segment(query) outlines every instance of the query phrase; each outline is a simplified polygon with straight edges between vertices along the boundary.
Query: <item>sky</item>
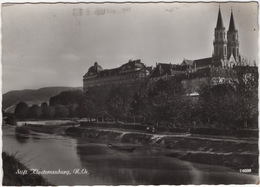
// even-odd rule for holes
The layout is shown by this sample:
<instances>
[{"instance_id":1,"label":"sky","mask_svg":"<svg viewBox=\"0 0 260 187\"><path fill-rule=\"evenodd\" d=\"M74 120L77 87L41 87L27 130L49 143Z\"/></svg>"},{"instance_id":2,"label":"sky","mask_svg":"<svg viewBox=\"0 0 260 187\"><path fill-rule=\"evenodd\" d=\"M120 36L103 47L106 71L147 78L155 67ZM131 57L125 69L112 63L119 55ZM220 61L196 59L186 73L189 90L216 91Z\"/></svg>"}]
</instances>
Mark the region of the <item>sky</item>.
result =
<instances>
[{"instance_id":1,"label":"sky","mask_svg":"<svg viewBox=\"0 0 260 187\"><path fill-rule=\"evenodd\" d=\"M169 63L176 64L181 63L184 58L193 60L212 56L213 48L214 31L217 21L218 10L220 5L224 25L227 31L229 26L230 16L232 8L240 43L240 54L249 60L258 62L258 7L256 2L248 3L111 3L89 4L85 3L77 4L22 4L2 5L2 94L12 90L33 89L52 86L83 86L82 77L96 61L105 69L118 67L130 60L140 59L145 65L155 67L156 63Z\"/></svg>"}]
</instances>

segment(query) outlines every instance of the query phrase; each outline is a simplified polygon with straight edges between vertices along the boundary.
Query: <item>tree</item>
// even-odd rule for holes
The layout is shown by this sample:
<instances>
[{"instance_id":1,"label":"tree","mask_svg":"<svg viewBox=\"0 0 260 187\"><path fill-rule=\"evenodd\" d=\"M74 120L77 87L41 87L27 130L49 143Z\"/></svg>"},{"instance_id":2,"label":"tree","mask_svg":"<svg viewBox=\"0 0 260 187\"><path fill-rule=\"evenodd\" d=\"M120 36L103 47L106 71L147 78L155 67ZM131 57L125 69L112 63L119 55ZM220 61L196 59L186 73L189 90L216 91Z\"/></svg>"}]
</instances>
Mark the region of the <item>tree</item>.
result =
<instances>
[{"instance_id":1,"label":"tree","mask_svg":"<svg viewBox=\"0 0 260 187\"><path fill-rule=\"evenodd\" d=\"M117 120L121 119L125 120L129 116L131 105L131 101L133 96L133 92L131 92L130 88L126 86L122 86L118 85L120 86L115 86L111 88L110 93L108 98L106 107L110 114Z\"/></svg>"},{"instance_id":2,"label":"tree","mask_svg":"<svg viewBox=\"0 0 260 187\"><path fill-rule=\"evenodd\" d=\"M236 89L237 96L239 103L240 104L236 107L239 109L239 120L244 122L243 123L244 127L248 127L248 122L253 120L256 123L251 125L258 128L257 120L258 122L258 78L259 76L257 67L244 66L240 67L237 67L236 70L236 79L233 79L233 83Z\"/></svg>"},{"instance_id":3,"label":"tree","mask_svg":"<svg viewBox=\"0 0 260 187\"><path fill-rule=\"evenodd\" d=\"M35 104L33 105L29 108L29 115L28 113L29 117L34 118L38 118L42 115L42 111L41 106L40 108L39 106Z\"/></svg>"},{"instance_id":4,"label":"tree","mask_svg":"<svg viewBox=\"0 0 260 187\"><path fill-rule=\"evenodd\" d=\"M42 102L41 105L42 109L43 108L48 106L47 102Z\"/></svg>"},{"instance_id":5,"label":"tree","mask_svg":"<svg viewBox=\"0 0 260 187\"><path fill-rule=\"evenodd\" d=\"M69 116L71 117L75 117L77 114L77 112L78 104L70 104L68 107L69 112Z\"/></svg>"},{"instance_id":6,"label":"tree","mask_svg":"<svg viewBox=\"0 0 260 187\"><path fill-rule=\"evenodd\" d=\"M52 118L55 114L55 108L52 106L45 106L47 107L43 107L42 110L42 117L47 118Z\"/></svg>"},{"instance_id":7,"label":"tree","mask_svg":"<svg viewBox=\"0 0 260 187\"><path fill-rule=\"evenodd\" d=\"M247 122L251 120L256 116L258 116L258 73L251 70L248 73L247 67L240 67L236 69L236 73L233 77L229 77L229 82L224 84L212 85L205 86L200 93L200 100L201 118L205 121L211 122L215 122L219 125L223 124L226 127L233 127L234 125L238 128L240 123L244 123L247 127ZM245 78L249 73L250 77Z\"/></svg>"},{"instance_id":8,"label":"tree","mask_svg":"<svg viewBox=\"0 0 260 187\"><path fill-rule=\"evenodd\" d=\"M79 104L82 99L82 98L84 95L83 91L79 90L74 90L70 91L66 91L62 92L59 94L55 96L50 98L49 104L50 106L61 105L62 105Z\"/></svg>"},{"instance_id":9,"label":"tree","mask_svg":"<svg viewBox=\"0 0 260 187\"><path fill-rule=\"evenodd\" d=\"M56 105L55 108L55 116L58 117L67 117L69 115L69 111L66 106L62 105Z\"/></svg>"},{"instance_id":10,"label":"tree","mask_svg":"<svg viewBox=\"0 0 260 187\"><path fill-rule=\"evenodd\" d=\"M79 104L77 108L77 113L79 117L88 117L90 119L99 117L98 116L99 110L95 103L94 102L96 96L93 95L88 92L87 92L82 100Z\"/></svg>"},{"instance_id":11,"label":"tree","mask_svg":"<svg viewBox=\"0 0 260 187\"><path fill-rule=\"evenodd\" d=\"M16 105L15 112L15 116L19 118L26 118L28 114L29 108L29 106L24 102L20 102Z\"/></svg>"},{"instance_id":12,"label":"tree","mask_svg":"<svg viewBox=\"0 0 260 187\"><path fill-rule=\"evenodd\" d=\"M132 100L130 112L134 115L134 123L135 121L135 117L139 117L140 116L144 118L145 118L145 106L146 108L145 100L145 96L140 94L141 93L137 93L133 96L133 100Z\"/></svg>"},{"instance_id":13,"label":"tree","mask_svg":"<svg viewBox=\"0 0 260 187\"><path fill-rule=\"evenodd\" d=\"M164 81L166 80L159 80L154 86L148 93L148 113L150 113L150 118L151 120L156 122L157 123L161 122L168 123L168 124L174 122L183 122L183 123L190 119L190 103L189 99L185 96L185 94L184 90L180 81L175 79Z\"/></svg>"}]
</instances>

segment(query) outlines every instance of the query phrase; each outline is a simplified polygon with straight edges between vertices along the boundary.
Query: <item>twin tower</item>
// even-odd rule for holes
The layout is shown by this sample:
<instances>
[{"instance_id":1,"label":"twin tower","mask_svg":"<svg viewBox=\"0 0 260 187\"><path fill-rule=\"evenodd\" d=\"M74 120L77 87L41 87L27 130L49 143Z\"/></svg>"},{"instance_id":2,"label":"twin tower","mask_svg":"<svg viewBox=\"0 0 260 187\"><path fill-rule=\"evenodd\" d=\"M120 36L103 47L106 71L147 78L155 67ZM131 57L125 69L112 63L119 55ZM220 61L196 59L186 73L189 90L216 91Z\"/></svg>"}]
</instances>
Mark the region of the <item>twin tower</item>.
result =
<instances>
[{"instance_id":1,"label":"twin tower","mask_svg":"<svg viewBox=\"0 0 260 187\"><path fill-rule=\"evenodd\" d=\"M238 65L241 60L240 58L239 49L238 32L235 26L235 23L232 10L231 11L231 15L230 19L229 28L226 36L226 31L223 22L220 7L219 9L217 23L215 30L215 35L213 44L214 46L214 51L212 57L213 62L214 66L231 67L235 66L233 65Z\"/></svg>"}]
</instances>

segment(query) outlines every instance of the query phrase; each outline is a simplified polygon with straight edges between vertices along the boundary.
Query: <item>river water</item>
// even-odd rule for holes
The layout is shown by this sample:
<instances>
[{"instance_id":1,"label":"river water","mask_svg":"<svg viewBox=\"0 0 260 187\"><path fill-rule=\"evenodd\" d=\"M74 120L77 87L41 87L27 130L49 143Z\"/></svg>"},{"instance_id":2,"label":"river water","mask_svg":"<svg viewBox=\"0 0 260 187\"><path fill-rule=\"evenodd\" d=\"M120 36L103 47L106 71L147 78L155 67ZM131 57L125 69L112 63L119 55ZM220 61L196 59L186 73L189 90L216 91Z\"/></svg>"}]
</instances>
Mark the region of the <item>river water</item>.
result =
<instances>
[{"instance_id":1,"label":"river water","mask_svg":"<svg viewBox=\"0 0 260 187\"><path fill-rule=\"evenodd\" d=\"M61 174L57 175L53 174L46 174L42 175L51 183L57 185L120 185L118 184L133 185L182 184L255 184L258 182L258 177L255 175L242 174L227 168L200 164L196 164L165 156L165 148L154 146L138 146L134 152L130 153L109 148L106 143L89 140L82 138L73 138L65 136L44 134L45 133L35 133L31 134L26 138L20 138L15 135L14 127L10 126L3 126L3 150L9 153L17 153L18 156L22 156L22 162L26 164L30 169L36 169L50 171L69 171L70 175Z\"/></svg>"}]
</instances>

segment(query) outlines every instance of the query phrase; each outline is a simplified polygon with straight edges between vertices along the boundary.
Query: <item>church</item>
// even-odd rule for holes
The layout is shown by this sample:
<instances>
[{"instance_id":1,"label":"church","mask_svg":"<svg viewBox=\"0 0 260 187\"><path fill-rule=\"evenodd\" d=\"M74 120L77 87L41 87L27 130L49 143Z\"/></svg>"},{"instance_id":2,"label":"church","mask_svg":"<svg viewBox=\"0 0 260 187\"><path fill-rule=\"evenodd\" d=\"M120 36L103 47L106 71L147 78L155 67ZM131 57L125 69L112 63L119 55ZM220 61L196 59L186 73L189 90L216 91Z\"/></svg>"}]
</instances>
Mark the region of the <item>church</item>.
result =
<instances>
[{"instance_id":1,"label":"church","mask_svg":"<svg viewBox=\"0 0 260 187\"><path fill-rule=\"evenodd\" d=\"M220 66L225 68L228 67L233 67L239 65L241 61L241 57L239 53L239 49L238 32L235 26L235 22L232 10L231 11L229 26L227 33L223 24L223 22L220 7L219 10L217 24L215 30L215 36L213 44L214 46L214 52L212 56L212 60L213 66Z\"/></svg>"},{"instance_id":2,"label":"church","mask_svg":"<svg viewBox=\"0 0 260 187\"><path fill-rule=\"evenodd\" d=\"M229 25L228 31L226 33L226 29L223 23L223 21L220 6L217 19L217 23L215 28L213 44L213 52L212 57L204 58L205 59L190 60L184 59L182 63L180 64L188 66L192 69L201 69L207 67L213 67L232 68L235 66L243 65L241 63L241 57L239 52L239 48L238 31L235 26L235 21L232 9L231 10L230 20Z\"/></svg>"},{"instance_id":3,"label":"church","mask_svg":"<svg viewBox=\"0 0 260 187\"><path fill-rule=\"evenodd\" d=\"M190 79L194 75L209 76L217 80L214 82L224 82L230 76L230 72L236 67L245 65L242 63L241 56L239 50L238 30L237 30L235 25L235 21L232 9L231 10L229 26L227 33L222 19L221 8L219 7L216 26L214 31L213 48L213 52L211 57L204 58L192 60L188 59L184 59L179 65L175 65L158 63L155 68L151 74L149 82L153 83L161 79L165 80L182 75L182 77ZM177 68L177 66L181 66Z\"/></svg>"}]
</instances>

